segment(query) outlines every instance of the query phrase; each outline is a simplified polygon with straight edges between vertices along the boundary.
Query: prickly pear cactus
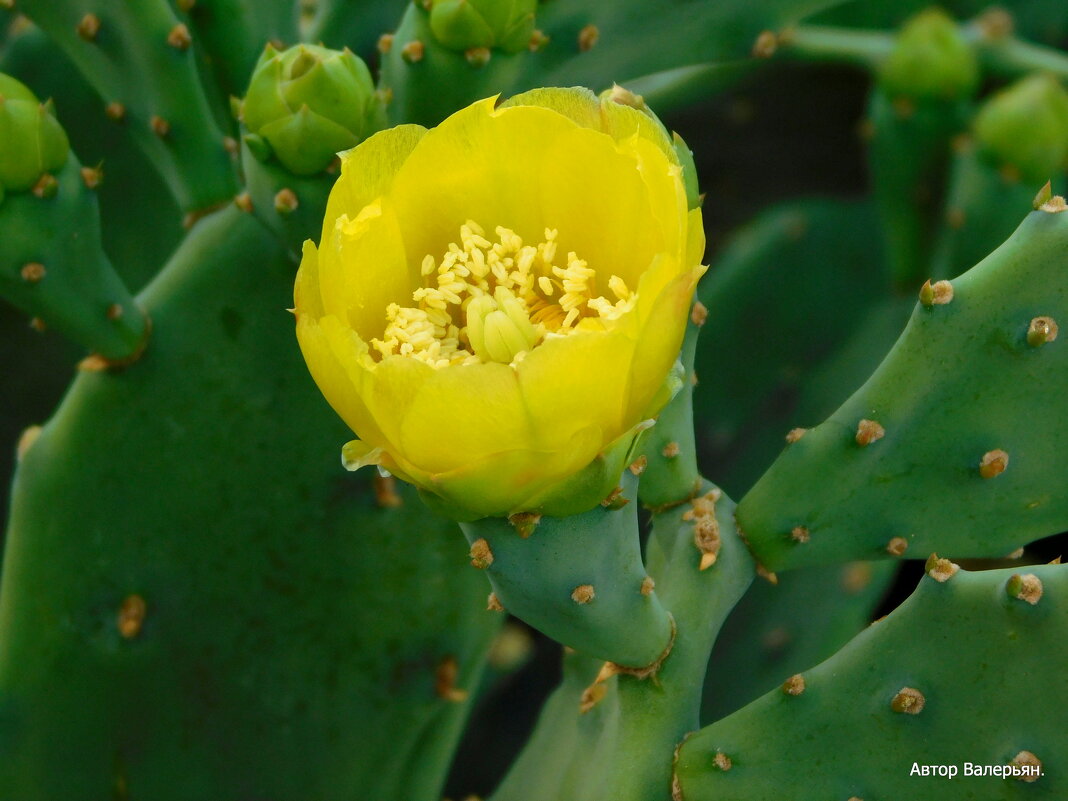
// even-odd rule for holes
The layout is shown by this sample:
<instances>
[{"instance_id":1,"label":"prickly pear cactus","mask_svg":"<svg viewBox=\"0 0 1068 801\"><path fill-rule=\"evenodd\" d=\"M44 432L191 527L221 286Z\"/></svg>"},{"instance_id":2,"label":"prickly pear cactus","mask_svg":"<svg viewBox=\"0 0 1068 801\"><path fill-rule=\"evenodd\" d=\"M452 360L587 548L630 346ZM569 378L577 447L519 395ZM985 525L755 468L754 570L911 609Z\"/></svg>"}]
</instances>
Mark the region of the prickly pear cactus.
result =
<instances>
[{"instance_id":1,"label":"prickly pear cactus","mask_svg":"<svg viewBox=\"0 0 1068 801\"><path fill-rule=\"evenodd\" d=\"M0 798L27 801L309 800L696 801L703 799L1062 799L1068 747L1058 728L1068 696L1062 532L1068 528L1060 455L1065 451L1068 218L1068 17L1058 5L1020 1L986 12L973 3L697 2L478 0L354 3L343 0L0 0L0 358L12 473L0 585Z\"/></svg>"}]
</instances>

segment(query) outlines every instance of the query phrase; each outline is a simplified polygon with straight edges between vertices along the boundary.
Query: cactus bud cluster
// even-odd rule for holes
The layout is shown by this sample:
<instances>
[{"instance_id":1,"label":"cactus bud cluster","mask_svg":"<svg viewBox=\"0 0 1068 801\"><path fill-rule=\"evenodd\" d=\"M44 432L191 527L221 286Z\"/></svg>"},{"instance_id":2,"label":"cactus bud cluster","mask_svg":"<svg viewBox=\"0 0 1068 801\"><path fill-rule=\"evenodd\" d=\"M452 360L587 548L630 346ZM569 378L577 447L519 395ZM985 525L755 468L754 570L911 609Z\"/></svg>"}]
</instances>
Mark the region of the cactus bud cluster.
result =
<instances>
[{"instance_id":1,"label":"cactus bud cluster","mask_svg":"<svg viewBox=\"0 0 1068 801\"><path fill-rule=\"evenodd\" d=\"M479 51L485 48L498 49L512 53L521 51L529 46L534 30L534 19L536 0L434 0L430 9L429 22L431 30L438 42L450 49L458 51Z\"/></svg>"},{"instance_id":2,"label":"cactus bud cluster","mask_svg":"<svg viewBox=\"0 0 1068 801\"><path fill-rule=\"evenodd\" d=\"M64 164L69 152L69 143L66 134L53 115L49 104L41 104L31 90L20 82L6 75L0 74L0 202L8 192L18 192L30 189L37 183L43 174L56 170Z\"/></svg>"},{"instance_id":3,"label":"cactus bud cluster","mask_svg":"<svg viewBox=\"0 0 1068 801\"><path fill-rule=\"evenodd\" d=\"M1054 77L1043 74L1035 74L1021 80L996 94L982 106L974 122L974 134L982 153L1000 165L1010 165L1019 171L1019 178L1036 184L1047 179L1064 167L1068 156L1068 94Z\"/></svg>"},{"instance_id":4,"label":"cactus bud cluster","mask_svg":"<svg viewBox=\"0 0 1068 801\"><path fill-rule=\"evenodd\" d=\"M883 65L879 78L882 87L892 97L900 96L921 99L939 99L948 100L964 98L973 95L979 84L979 68L976 56L954 21L941 10L933 8L916 15L905 24L899 34L894 48Z\"/></svg>"},{"instance_id":5,"label":"cactus bud cluster","mask_svg":"<svg viewBox=\"0 0 1068 801\"><path fill-rule=\"evenodd\" d=\"M255 69L246 96L240 107L240 116L248 130L244 140L258 160L266 161L273 156L288 170L299 175L311 175L326 169L338 152L351 148L384 125L384 110L367 66L349 50L337 51L314 45L302 44L280 52L268 44Z\"/></svg>"}]
</instances>

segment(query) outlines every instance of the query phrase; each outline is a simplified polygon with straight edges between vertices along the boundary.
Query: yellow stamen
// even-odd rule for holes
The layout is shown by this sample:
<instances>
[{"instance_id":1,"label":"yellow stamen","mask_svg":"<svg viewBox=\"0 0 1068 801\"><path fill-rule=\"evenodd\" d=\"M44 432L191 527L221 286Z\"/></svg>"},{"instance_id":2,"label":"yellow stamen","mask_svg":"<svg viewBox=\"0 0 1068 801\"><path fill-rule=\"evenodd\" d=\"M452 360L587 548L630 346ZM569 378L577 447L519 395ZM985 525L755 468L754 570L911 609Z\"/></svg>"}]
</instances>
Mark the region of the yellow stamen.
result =
<instances>
[{"instance_id":1,"label":"yellow stamen","mask_svg":"<svg viewBox=\"0 0 1068 801\"><path fill-rule=\"evenodd\" d=\"M577 330L604 330L607 323L632 309L637 298L620 277L613 274L606 283L615 300L596 294L596 270L574 252L567 252L566 268L555 265L558 231L546 228L543 242L527 246L515 231L498 225L495 232L498 242L489 242L483 228L470 219L459 228L459 243L449 243L439 262L432 253L424 256L419 266L424 285L412 292L412 308L393 303L386 308L386 324L381 339L371 339L371 347L382 358L399 355L418 359L436 368L493 361L515 366L549 334L567 335Z\"/></svg>"}]
</instances>

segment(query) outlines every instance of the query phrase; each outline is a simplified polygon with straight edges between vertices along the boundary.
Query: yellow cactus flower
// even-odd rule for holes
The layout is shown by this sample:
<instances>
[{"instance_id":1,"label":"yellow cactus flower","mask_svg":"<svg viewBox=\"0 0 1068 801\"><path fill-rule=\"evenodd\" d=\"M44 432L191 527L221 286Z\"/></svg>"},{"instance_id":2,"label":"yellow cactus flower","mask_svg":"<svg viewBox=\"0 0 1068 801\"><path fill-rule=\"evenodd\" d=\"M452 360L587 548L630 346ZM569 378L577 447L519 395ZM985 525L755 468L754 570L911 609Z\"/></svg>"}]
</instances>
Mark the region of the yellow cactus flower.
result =
<instances>
[{"instance_id":1,"label":"yellow cactus flower","mask_svg":"<svg viewBox=\"0 0 1068 801\"><path fill-rule=\"evenodd\" d=\"M655 119L640 111L578 89L542 89L520 95L497 107L494 97L462 109L431 130L408 124L378 133L342 155L341 175L330 195L319 248L307 241L295 287L297 337L312 376L333 408L361 439L346 444L342 457L350 469L373 463L416 485L461 519L532 511L559 516L589 509L617 485L636 434L669 398L668 379L678 354L705 244L700 209L688 210L681 165L670 141Z\"/></svg>"}]
</instances>

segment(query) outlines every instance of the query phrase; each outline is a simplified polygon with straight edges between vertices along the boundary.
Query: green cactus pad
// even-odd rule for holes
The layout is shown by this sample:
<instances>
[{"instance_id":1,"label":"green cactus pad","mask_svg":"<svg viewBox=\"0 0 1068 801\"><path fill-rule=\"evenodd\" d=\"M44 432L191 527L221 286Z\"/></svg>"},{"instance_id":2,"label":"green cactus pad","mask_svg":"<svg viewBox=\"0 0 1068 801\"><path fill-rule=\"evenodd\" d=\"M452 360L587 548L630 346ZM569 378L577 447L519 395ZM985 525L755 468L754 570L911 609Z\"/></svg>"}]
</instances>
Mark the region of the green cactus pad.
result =
<instances>
[{"instance_id":1,"label":"green cactus pad","mask_svg":"<svg viewBox=\"0 0 1068 801\"><path fill-rule=\"evenodd\" d=\"M1009 171L1001 170L977 152L974 142L965 142L953 156L941 219L931 264L931 278L953 278L981 260L1012 234L1022 217L1032 209L1033 200L1041 183L1027 182ZM1057 190L1064 180L1055 180Z\"/></svg>"},{"instance_id":2,"label":"green cactus pad","mask_svg":"<svg viewBox=\"0 0 1068 801\"><path fill-rule=\"evenodd\" d=\"M915 593L888 617L875 623L832 658L683 742L675 768L680 798L690 801L765 801L787 792L791 801L906 799L973 800L1059 799L1068 796L1068 745L1063 732L1063 700L1068 692L1068 657L1062 632L1068 624L1068 567L1056 565L972 573L958 571L942 583L926 576ZM1029 762L1034 755L1044 773L1035 780L963 775L966 764L998 767ZM956 777L922 774L925 766L957 767Z\"/></svg>"},{"instance_id":3,"label":"green cactus pad","mask_svg":"<svg viewBox=\"0 0 1068 801\"><path fill-rule=\"evenodd\" d=\"M872 132L868 158L876 204L882 224L886 259L892 280L898 288L908 292L914 291L927 276L941 211L942 191L950 158L951 142L965 127L971 108L970 102L932 98L894 98L883 88L875 87L869 100L868 117Z\"/></svg>"},{"instance_id":4,"label":"green cactus pad","mask_svg":"<svg viewBox=\"0 0 1068 801\"><path fill-rule=\"evenodd\" d=\"M159 173L184 212L199 213L233 197L238 186L231 158L225 147L223 131L216 124L214 111L199 77L192 47L185 36L174 37L176 27L182 23L165 0L141 0L133 4L124 0L19 0L19 9L44 30L69 57L110 108L113 120L108 121L101 106L95 125L123 124L129 127L132 136Z\"/></svg>"},{"instance_id":5,"label":"green cactus pad","mask_svg":"<svg viewBox=\"0 0 1068 801\"><path fill-rule=\"evenodd\" d=\"M55 195L40 198L34 192L9 195L0 207L0 295L48 327L52 327L75 342L110 361L119 363L137 357L147 344L149 324L103 252L97 203L94 193L86 187L78 161L71 155L56 175Z\"/></svg>"},{"instance_id":6,"label":"green cactus pad","mask_svg":"<svg viewBox=\"0 0 1068 801\"><path fill-rule=\"evenodd\" d=\"M485 571L496 596L505 609L560 642L584 654L635 668L647 667L661 657L673 637L673 623L654 592L642 593L647 574L641 558L634 475L624 472L623 492L607 507L599 506L578 516L517 519L488 518L460 524L471 546L471 563Z\"/></svg>"},{"instance_id":7,"label":"green cactus pad","mask_svg":"<svg viewBox=\"0 0 1068 801\"><path fill-rule=\"evenodd\" d=\"M674 647L654 677L643 678L622 674L596 685L597 664L576 655L565 658L564 682L550 698L527 747L490 801L649 801L671 796L671 763L674 747L685 734L695 729L707 654L727 614L746 590L753 577L753 564L732 523L733 503L720 495L713 510L702 508L717 520L719 544L715 563L700 570L702 553L694 544L697 507L687 504L654 516L648 551L649 568L665 605L671 610L679 629ZM718 492L707 482L701 486L702 497Z\"/></svg>"},{"instance_id":8,"label":"green cactus pad","mask_svg":"<svg viewBox=\"0 0 1068 801\"><path fill-rule=\"evenodd\" d=\"M1068 352L1055 337L1058 321L1068 320L1068 286L1053 268L1068 247L1068 213L1041 210L1031 213L1007 242L977 266L951 283L941 283L923 293L932 305L919 304L898 343L868 382L826 421L789 446L738 506L738 521L759 559L772 570L811 564L885 557L891 539L904 538L912 555L937 551L958 556L1000 556L1027 542L1068 528L1068 501L1061 492L1058 449L1065 423L1058 400L1068 391ZM812 535L804 544L791 539L792 529L803 525Z\"/></svg>"},{"instance_id":9,"label":"green cactus pad","mask_svg":"<svg viewBox=\"0 0 1068 801\"><path fill-rule=\"evenodd\" d=\"M833 654L870 623L873 613L897 573L896 564L888 562L854 562L845 564L797 570L779 575L775 584L765 581L756 581L727 619L713 649L705 679L706 690L702 698L701 721L711 722L722 718L779 685L789 676L816 665Z\"/></svg>"},{"instance_id":10,"label":"green cactus pad","mask_svg":"<svg viewBox=\"0 0 1068 801\"><path fill-rule=\"evenodd\" d=\"M161 801L270 798L276 801L364 797L384 801L436 801L487 650L502 617L485 611L485 582L473 572L454 569L466 550L454 524L429 515L410 490L384 491L381 506L367 483L345 473L334 455L341 426L306 375L284 307L291 294L292 264L252 216L231 207L198 223L158 279L138 298L156 322L153 343L141 361L120 373L83 373L25 454L18 469L0 591L0 783L6 797L29 801L149 798Z\"/></svg>"},{"instance_id":11,"label":"green cactus pad","mask_svg":"<svg viewBox=\"0 0 1068 801\"><path fill-rule=\"evenodd\" d=\"M788 429L814 421L796 416L797 397L805 385L801 378L848 342L874 304L889 293L880 258L870 245L880 235L872 205L814 198L776 205L739 230L715 260L697 292L708 311L695 361L697 384L693 394L701 468L729 492L743 493L775 459ZM848 393L848 389L817 412L822 415L834 409Z\"/></svg>"}]
</instances>

